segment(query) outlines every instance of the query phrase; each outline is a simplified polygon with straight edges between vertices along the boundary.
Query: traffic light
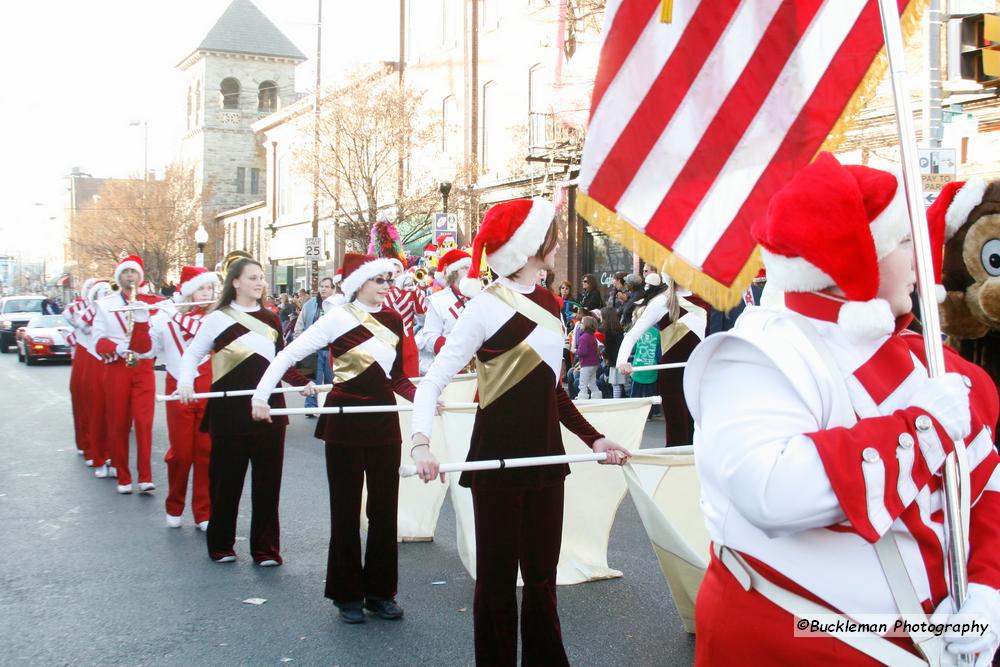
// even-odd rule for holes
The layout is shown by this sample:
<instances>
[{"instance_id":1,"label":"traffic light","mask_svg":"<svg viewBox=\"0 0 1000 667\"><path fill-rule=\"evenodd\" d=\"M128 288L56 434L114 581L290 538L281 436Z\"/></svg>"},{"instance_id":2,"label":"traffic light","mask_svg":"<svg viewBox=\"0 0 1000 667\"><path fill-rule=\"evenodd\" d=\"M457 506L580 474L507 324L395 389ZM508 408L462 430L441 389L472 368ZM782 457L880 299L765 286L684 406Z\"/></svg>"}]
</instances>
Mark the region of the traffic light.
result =
<instances>
[{"instance_id":1,"label":"traffic light","mask_svg":"<svg viewBox=\"0 0 1000 667\"><path fill-rule=\"evenodd\" d=\"M993 14L974 14L961 19L961 51L960 58L961 78L974 81L987 86L1000 86L1000 16Z\"/></svg>"}]
</instances>

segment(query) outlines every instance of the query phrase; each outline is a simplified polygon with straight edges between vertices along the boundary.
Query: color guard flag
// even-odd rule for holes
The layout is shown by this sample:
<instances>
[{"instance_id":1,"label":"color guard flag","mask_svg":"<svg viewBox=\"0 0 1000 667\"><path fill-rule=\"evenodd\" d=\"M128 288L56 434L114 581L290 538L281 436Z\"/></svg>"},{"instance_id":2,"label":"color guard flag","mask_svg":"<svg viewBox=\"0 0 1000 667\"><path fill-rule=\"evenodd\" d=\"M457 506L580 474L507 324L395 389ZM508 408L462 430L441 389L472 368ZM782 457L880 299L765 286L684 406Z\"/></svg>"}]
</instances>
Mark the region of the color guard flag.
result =
<instances>
[{"instance_id":1,"label":"color guard flag","mask_svg":"<svg viewBox=\"0 0 1000 667\"><path fill-rule=\"evenodd\" d=\"M604 41L593 93L590 119L581 167L578 211L586 220L657 266L662 266L679 282L721 309L735 305L760 267L759 255L749 233L752 222L765 213L770 196L822 149L830 150L885 72L882 29L876 0L608 0L605 18ZM918 29L918 0L898 0L905 35Z\"/></svg>"}]
</instances>

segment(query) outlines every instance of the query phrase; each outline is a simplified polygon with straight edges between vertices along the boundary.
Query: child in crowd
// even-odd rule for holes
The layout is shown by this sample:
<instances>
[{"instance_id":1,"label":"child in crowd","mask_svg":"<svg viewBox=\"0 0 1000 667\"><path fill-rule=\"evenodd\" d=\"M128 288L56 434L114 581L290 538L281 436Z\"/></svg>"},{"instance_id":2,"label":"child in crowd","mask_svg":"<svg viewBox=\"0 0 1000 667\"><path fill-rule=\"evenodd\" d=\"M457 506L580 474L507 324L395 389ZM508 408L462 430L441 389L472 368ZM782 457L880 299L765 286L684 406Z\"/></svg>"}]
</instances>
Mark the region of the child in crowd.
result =
<instances>
[{"instance_id":1,"label":"child in crowd","mask_svg":"<svg viewBox=\"0 0 1000 667\"><path fill-rule=\"evenodd\" d=\"M580 364L580 373L579 380L580 392L577 398L604 398L597 384L597 373L600 362L600 353L597 340L595 336L597 326L595 318L588 315L581 319L581 327L577 339L576 354Z\"/></svg>"}]
</instances>

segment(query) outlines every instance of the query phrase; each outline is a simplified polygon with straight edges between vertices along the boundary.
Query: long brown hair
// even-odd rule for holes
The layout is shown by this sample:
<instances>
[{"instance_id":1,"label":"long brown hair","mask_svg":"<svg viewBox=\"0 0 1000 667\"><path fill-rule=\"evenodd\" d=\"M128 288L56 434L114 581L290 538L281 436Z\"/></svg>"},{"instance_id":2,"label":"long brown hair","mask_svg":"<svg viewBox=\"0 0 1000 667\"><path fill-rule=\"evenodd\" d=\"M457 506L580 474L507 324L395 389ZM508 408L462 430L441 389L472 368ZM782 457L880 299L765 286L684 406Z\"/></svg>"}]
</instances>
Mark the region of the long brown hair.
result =
<instances>
[{"instance_id":1,"label":"long brown hair","mask_svg":"<svg viewBox=\"0 0 1000 667\"><path fill-rule=\"evenodd\" d=\"M212 305L208 312L217 310L229 305L236 297L236 290L232 282L241 277L245 267L249 265L253 265L263 270L262 265L254 259L242 257L230 263L226 271L220 295L216 303ZM258 299L258 305L262 305L260 299Z\"/></svg>"},{"instance_id":2,"label":"long brown hair","mask_svg":"<svg viewBox=\"0 0 1000 667\"><path fill-rule=\"evenodd\" d=\"M533 256L541 260L556 247L559 239L559 232L555 219L553 219L540 246ZM523 266L507 276L509 279L518 274L524 268Z\"/></svg>"}]
</instances>

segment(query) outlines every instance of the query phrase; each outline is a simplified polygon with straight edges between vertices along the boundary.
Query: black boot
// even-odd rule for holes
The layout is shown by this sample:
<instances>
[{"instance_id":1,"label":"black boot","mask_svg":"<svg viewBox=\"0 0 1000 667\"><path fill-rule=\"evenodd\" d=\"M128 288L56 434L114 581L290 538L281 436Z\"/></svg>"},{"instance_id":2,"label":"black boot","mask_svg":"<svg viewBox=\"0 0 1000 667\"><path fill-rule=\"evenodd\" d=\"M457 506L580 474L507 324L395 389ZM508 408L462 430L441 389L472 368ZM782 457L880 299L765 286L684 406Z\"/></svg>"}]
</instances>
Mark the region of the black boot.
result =
<instances>
[{"instance_id":1,"label":"black boot","mask_svg":"<svg viewBox=\"0 0 1000 667\"><path fill-rule=\"evenodd\" d=\"M348 624L355 624L364 623L366 620L364 615L361 601L355 601L343 603L339 603L335 601L334 604L338 609L338 619L342 622Z\"/></svg>"},{"instance_id":2,"label":"black boot","mask_svg":"<svg viewBox=\"0 0 1000 667\"><path fill-rule=\"evenodd\" d=\"M404 612L394 599L388 599L372 598L370 597L365 599L364 608L372 614L380 618L387 620L398 620L403 617Z\"/></svg>"}]
</instances>

